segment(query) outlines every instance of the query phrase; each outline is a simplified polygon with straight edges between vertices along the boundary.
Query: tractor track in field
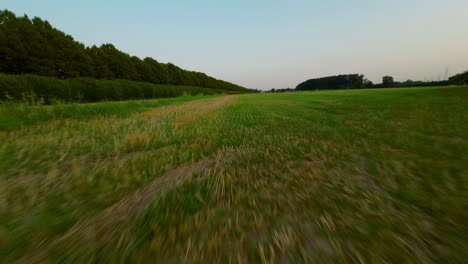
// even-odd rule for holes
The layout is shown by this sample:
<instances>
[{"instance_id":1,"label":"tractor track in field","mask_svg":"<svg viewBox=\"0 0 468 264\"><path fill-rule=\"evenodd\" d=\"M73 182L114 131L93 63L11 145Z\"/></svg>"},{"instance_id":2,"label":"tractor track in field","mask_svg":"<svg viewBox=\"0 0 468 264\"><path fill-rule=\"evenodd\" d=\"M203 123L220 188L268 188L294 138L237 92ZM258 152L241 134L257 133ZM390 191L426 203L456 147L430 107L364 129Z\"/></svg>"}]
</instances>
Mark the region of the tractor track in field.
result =
<instances>
[{"instance_id":1,"label":"tractor track in field","mask_svg":"<svg viewBox=\"0 0 468 264\"><path fill-rule=\"evenodd\" d=\"M205 159L192 163L180 166L170 171L143 186L132 194L126 197L94 216L78 222L71 228L61 236L51 241L50 240L44 241L26 255L17 261L17 263L41 263L47 260L48 252L58 246L66 246L66 252L62 252L64 256L73 251L73 245L91 243L97 247L101 247L117 238L119 234L119 228L129 218L143 212L154 201L159 197L176 186L181 184L193 178L194 174L203 177L216 173L218 163L230 160L236 153L228 149L220 151L214 159Z\"/></svg>"},{"instance_id":2,"label":"tractor track in field","mask_svg":"<svg viewBox=\"0 0 468 264\"><path fill-rule=\"evenodd\" d=\"M63 256L71 255L75 248L74 245L80 245L92 244L97 247L102 247L118 238L120 227L130 218L137 215L147 209L149 205L159 197L176 186L181 184L191 179L195 174L204 177L214 174L219 162L229 161L238 151L230 149L222 149L212 159L205 158L193 163L182 165L167 172L161 176L149 182L131 194L127 196L95 215L79 221L64 233L52 239L44 240L29 250L27 254L23 256L14 263L41 263L47 260L50 252L57 248L65 248L61 253ZM204 102L204 107L200 111L201 102L192 102L184 104L180 106L169 106L169 107L146 112L138 115L157 116L173 113L178 113L179 115L176 121L176 127L184 126L201 117L217 109L228 106L237 100L238 96L223 96L209 102ZM196 109L197 107L199 111L192 111Z\"/></svg>"}]
</instances>

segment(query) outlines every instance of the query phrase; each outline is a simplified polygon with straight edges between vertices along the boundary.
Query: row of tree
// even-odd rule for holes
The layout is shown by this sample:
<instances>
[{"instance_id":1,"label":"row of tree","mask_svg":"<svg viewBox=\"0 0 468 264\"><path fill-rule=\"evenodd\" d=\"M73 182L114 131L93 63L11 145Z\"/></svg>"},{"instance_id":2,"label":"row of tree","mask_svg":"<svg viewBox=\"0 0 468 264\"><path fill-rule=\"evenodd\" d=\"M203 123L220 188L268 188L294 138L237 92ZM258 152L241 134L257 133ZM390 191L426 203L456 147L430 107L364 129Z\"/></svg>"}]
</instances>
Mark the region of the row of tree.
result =
<instances>
[{"instance_id":1,"label":"row of tree","mask_svg":"<svg viewBox=\"0 0 468 264\"><path fill-rule=\"evenodd\" d=\"M218 89L176 85L158 85L145 82L139 82L127 80L100 80L93 78L81 78L60 79L53 77L48 77L28 74L18 75L4 74L0 73L0 101L19 101L28 103L35 101L40 100L47 104L53 103L58 101L65 102L85 102L110 101L175 97L185 95L207 95L219 93L225 93L226 91Z\"/></svg>"},{"instance_id":2,"label":"row of tree","mask_svg":"<svg viewBox=\"0 0 468 264\"><path fill-rule=\"evenodd\" d=\"M123 79L156 84L183 85L220 89L228 91L247 92L245 88L237 85L210 77L203 73L184 70L170 63L166 64L157 61L151 58L140 59L117 50L111 43L98 46L87 47L76 41L70 36L54 28L46 21L36 17L31 19L26 16L18 17L13 13L4 9L0 14L0 72L11 74L32 74L55 77L62 79L82 77L90 77L100 79Z\"/></svg>"},{"instance_id":3,"label":"row of tree","mask_svg":"<svg viewBox=\"0 0 468 264\"><path fill-rule=\"evenodd\" d=\"M409 80L402 82L396 82L392 76L384 76L382 79L382 83L378 84L374 84L361 74L354 74L331 76L312 79L306 81L298 85L295 90L301 91L302 90L323 90L346 89L376 88L408 87L420 87L458 85L468 85L468 71L455 75L444 81L432 81L428 82L422 81L415 81Z\"/></svg>"},{"instance_id":4,"label":"row of tree","mask_svg":"<svg viewBox=\"0 0 468 264\"><path fill-rule=\"evenodd\" d=\"M373 84L363 77L365 76L361 74L348 74L344 75L331 76L313 79L308 80L300 84L296 88L296 90L321 90L342 89L355 89L367 87Z\"/></svg>"}]
</instances>

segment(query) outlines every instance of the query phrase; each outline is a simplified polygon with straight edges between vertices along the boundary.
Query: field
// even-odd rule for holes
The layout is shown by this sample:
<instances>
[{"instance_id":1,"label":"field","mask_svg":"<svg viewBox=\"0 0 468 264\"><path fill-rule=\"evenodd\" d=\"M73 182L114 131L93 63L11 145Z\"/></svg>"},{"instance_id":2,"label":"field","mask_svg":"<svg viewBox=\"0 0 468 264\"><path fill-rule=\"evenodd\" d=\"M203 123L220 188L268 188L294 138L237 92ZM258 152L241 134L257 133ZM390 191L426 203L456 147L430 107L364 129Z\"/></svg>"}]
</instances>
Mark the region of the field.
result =
<instances>
[{"instance_id":1,"label":"field","mask_svg":"<svg viewBox=\"0 0 468 264\"><path fill-rule=\"evenodd\" d=\"M86 104L63 104L47 106L31 106L3 103L0 108L0 262L38 263L43 262L155 262L264 262L372 262L462 263L468 259L468 87L419 88L181 97L172 99Z\"/></svg>"}]
</instances>

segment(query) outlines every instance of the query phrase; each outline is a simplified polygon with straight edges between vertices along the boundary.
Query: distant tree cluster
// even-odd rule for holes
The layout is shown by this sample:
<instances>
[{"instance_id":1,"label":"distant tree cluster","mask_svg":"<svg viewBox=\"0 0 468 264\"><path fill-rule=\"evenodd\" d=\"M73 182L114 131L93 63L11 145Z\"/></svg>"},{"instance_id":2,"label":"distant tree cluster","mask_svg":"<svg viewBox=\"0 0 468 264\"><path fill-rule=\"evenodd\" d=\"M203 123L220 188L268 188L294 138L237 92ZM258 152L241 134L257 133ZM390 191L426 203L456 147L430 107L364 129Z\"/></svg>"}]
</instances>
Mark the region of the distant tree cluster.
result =
<instances>
[{"instance_id":1,"label":"distant tree cluster","mask_svg":"<svg viewBox=\"0 0 468 264\"><path fill-rule=\"evenodd\" d=\"M382 79L382 85L385 87L392 87L390 86L394 85L394 78L391 76L384 76Z\"/></svg>"},{"instance_id":2,"label":"distant tree cluster","mask_svg":"<svg viewBox=\"0 0 468 264\"><path fill-rule=\"evenodd\" d=\"M449 78L449 82L453 84L461 85L465 85L468 84L468 71L465 71L465 72L455 75Z\"/></svg>"},{"instance_id":3,"label":"distant tree cluster","mask_svg":"<svg viewBox=\"0 0 468 264\"><path fill-rule=\"evenodd\" d=\"M272 93L276 93L291 92L295 90L292 88L273 88L268 91L268 92Z\"/></svg>"},{"instance_id":4,"label":"distant tree cluster","mask_svg":"<svg viewBox=\"0 0 468 264\"><path fill-rule=\"evenodd\" d=\"M424 81L418 81L408 80L403 82L399 82L395 81L394 80L392 76L384 76L381 84L375 84L369 87L370 88L386 88L407 87L420 87L441 86L454 85L456 84L448 80L440 81L432 81L428 82Z\"/></svg>"},{"instance_id":5,"label":"distant tree cluster","mask_svg":"<svg viewBox=\"0 0 468 264\"><path fill-rule=\"evenodd\" d=\"M158 62L151 58L140 59L117 50L112 44L105 44L99 47L87 47L76 41L70 36L52 27L48 22L36 17L30 20L27 16L19 17L7 10L0 11L0 72L11 74L32 74L55 77L63 79L82 77L90 77L100 79L123 79L156 84L183 85L220 89L228 91L247 92L248 90L240 86L210 77L203 73L184 70L170 63L166 64Z\"/></svg>"},{"instance_id":6,"label":"distant tree cluster","mask_svg":"<svg viewBox=\"0 0 468 264\"><path fill-rule=\"evenodd\" d=\"M429 81L431 82L409 80L402 82L396 82L392 76L384 76L382 79L382 83L378 84L374 84L363 76L365 75L357 74L353 74L333 76L311 79L298 85L296 88L297 91L304 90L322 90L345 89L375 88L413 87L445 86L452 85L464 85L468 84L468 71L451 77L447 80L439 81Z\"/></svg>"},{"instance_id":7,"label":"distant tree cluster","mask_svg":"<svg viewBox=\"0 0 468 264\"><path fill-rule=\"evenodd\" d=\"M296 90L323 90L344 89L355 89L364 88L368 87L371 83L370 81L366 80L362 74L348 74L346 75L341 75L325 77L315 79L311 79L300 84L296 88Z\"/></svg>"},{"instance_id":8,"label":"distant tree cluster","mask_svg":"<svg viewBox=\"0 0 468 264\"><path fill-rule=\"evenodd\" d=\"M260 93L263 91L256 89L247 89L251 92L249 93Z\"/></svg>"}]
</instances>

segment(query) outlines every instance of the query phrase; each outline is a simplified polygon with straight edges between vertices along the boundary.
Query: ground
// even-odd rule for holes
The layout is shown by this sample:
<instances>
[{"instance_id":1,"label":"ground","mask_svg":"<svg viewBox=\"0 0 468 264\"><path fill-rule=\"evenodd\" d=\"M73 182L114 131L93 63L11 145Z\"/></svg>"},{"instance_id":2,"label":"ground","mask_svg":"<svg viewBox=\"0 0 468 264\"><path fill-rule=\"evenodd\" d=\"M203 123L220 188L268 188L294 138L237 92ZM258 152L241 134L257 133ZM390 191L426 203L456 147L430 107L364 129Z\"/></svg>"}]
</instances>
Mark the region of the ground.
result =
<instances>
[{"instance_id":1,"label":"ground","mask_svg":"<svg viewBox=\"0 0 468 264\"><path fill-rule=\"evenodd\" d=\"M174 99L44 106L30 106L2 103L0 112L0 262L40 263L45 262L195 262L390 262L461 263L468 258L467 193L468 157L468 87L390 89L183 97Z\"/></svg>"}]
</instances>

